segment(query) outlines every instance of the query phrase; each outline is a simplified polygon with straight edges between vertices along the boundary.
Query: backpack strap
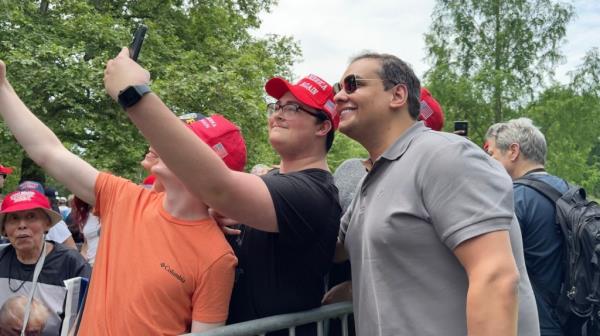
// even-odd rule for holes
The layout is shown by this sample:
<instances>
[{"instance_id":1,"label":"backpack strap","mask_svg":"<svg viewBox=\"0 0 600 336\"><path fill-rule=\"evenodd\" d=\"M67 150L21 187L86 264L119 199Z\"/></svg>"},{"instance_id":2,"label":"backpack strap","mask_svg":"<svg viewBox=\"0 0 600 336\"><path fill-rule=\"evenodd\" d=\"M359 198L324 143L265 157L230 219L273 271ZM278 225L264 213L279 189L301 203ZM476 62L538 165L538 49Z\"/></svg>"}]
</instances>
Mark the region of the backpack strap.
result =
<instances>
[{"instance_id":1,"label":"backpack strap","mask_svg":"<svg viewBox=\"0 0 600 336\"><path fill-rule=\"evenodd\" d=\"M513 181L513 183L527 186L535 190L540 193L550 201L555 208L556 206L556 202L564 195L550 185L544 182L531 177L530 176L525 175ZM550 306L556 305L559 299L559 295L554 294L542 287L536 286L532 278L530 279L533 289L541 294L543 300ZM565 238L567 233L567 228L558 223Z\"/></svg>"},{"instance_id":2,"label":"backpack strap","mask_svg":"<svg viewBox=\"0 0 600 336\"><path fill-rule=\"evenodd\" d=\"M529 176L525 175L513 181L513 183L517 184L526 185L539 192L554 203L555 203L561 198L563 194L547 183L536 179Z\"/></svg>"}]
</instances>

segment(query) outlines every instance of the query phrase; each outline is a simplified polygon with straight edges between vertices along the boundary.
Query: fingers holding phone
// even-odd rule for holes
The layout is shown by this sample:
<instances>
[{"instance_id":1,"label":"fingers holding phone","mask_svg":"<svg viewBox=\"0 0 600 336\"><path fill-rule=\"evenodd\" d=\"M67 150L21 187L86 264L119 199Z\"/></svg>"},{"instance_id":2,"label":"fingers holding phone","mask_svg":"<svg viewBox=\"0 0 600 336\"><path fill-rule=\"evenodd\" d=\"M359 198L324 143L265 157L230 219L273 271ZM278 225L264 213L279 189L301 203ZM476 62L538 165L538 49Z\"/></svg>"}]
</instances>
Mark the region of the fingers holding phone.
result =
<instances>
[{"instance_id":1,"label":"fingers holding phone","mask_svg":"<svg viewBox=\"0 0 600 336\"><path fill-rule=\"evenodd\" d=\"M147 26L141 25L134 34L130 48L124 47L118 55L107 63L104 75L104 83L106 91L114 100L118 100L118 95L120 91L132 85L148 84L150 80L150 74L136 62L140 52L147 30Z\"/></svg>"},{"instance_id":2,"label":"fingers holding phone","mask_svg":"<svg viewBox=\"0 0 600 336\"><path fill-rule=\"evenodd\" d=\"M129 57L129 49L125 46L118 55L107 63L104 74L104 83L106 91L114 100L118 100L118 95L120 91L132 85L148 84L150 80L150 75L148 71L143 68Z\"/></svg>"}]
</instances>

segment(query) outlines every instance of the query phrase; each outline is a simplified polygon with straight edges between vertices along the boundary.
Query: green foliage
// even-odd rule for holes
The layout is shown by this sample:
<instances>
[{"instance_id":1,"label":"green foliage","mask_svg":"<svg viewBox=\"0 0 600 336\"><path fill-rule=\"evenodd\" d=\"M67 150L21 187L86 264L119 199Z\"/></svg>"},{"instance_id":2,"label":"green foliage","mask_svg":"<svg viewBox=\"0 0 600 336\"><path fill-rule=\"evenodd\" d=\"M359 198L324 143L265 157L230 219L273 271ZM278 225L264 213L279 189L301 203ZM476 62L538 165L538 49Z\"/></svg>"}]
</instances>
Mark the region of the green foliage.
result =
<instances>
[{"instance_id":1,"label":"green foliage","mask_svg":"<svg viewBox=\"0 0 600 336\"><path fill-rule=\"evenodd\" d=\"M551 79L554 67L561 58L558 46L565 35L567 25L573 15L573 6L553 0L494 0L480 1L438 0L432 16L432 26L425 38L429 62L434 66L426 75L426 82L431 86L432 92L442 103L443 107L448 111L448 120L466 119L472 122L478 138L492 122L499 122L515 116L519 108L530 102L535 92Z\"/></svg>"},{"instance_id":2,"label":"green foliage","mask_svg":"<svg viewBox=\"0 0 600 336\"><path fill-rule=\"evenodd\" d=\"M300 52L295 42L287 37L272 36L262 39L253 38L247 31L260 25L258 14L274 5L274 0L222 0L208 1L158 0L77 0L0 1L0 56L7 64L9 78L15 89L32 111L53 130L66 146L96 167L138 181L144 176L138 164L148 146L120 108L105 94L102 79L106 61L116 55L121 47L129 44L132 32L141 21L150 27L139 60L151 72L153 79L152 87L177 114L194 111L206 114L220 113L234 121L241 127L249 149L249 167L256 162L275 162L275 155L266 140L266 118L263 86L267 79L275 75L289 76L291 66ZM0 128L0 156L2 164L19 168L23 153L3 124ZM8 182L7 191L17 183L18 170Z\"/></svg>"},{"instance_id":3,"label":"green foliage","mask_svg":"<svg viewBox=\"0 0 600 336\"><path fill-rule=\"evenodd\" d=\"M600 196L600 139L597 126L600 119L600 65L600 58L597 49L593 49L588 52L581 65L571 73L572 81L568 85L551 87L542 93L537 101L531 104L522 113L532 118L546 136L548 147L548 160L547 167L549 171L559 176L584 187L591 195Z\"/></svg>"},{"instance_id":4,"label":"green foliage","mask_svg":"<svg viewBox=\"0 0 600 336\"><path fill-rule=\"evenodd\" d=\"M561 58L559 46L565 35L565 30L574 13L571 5L556 0L511 0L505 1L495 0L477 1L439 0L434 10L430 32L425 37L429 60L433 67L426 73L426 81L433 95L442 103L448 121L459 120L469 120L472 140L481 145L486 131L491 124L522 116L530 117L546 136L548 146L547 169L552 173L584 187L593 195L600 196L600 140L596 126L600 117L600 51L596 48L589 51L578 68L571 73L572 81L566 85L553 84L554 67ZM445 129L452 132L452 122L447 122Z\"/></svg>"},{"instance_id":5,"label":"green foliage","mask_svg":"<svg viewBox=\"0 0 600 336\"><path fill-rule=\"evenodd\" d=\"M367 151L357 142L346 136L340 132L336 132L334 143L328 155L328 163L333 172L342 163L346 160L352 158L368 158L369 156Z\"/></svg>"}]
</instances>

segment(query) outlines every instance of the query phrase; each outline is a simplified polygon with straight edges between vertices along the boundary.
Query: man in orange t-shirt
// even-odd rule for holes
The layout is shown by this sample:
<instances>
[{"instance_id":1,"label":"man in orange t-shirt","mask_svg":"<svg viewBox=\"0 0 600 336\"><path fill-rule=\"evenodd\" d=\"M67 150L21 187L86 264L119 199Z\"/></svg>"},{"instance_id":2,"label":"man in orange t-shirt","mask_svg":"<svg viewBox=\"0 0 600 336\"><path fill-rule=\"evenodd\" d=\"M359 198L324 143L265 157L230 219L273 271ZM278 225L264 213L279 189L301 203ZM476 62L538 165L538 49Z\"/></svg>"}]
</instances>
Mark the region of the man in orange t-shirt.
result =
<instances>
[{"instance_id":1,"label":"man in orange t-shirt","mask_svg":"<svg viewBox=\"0 0 600 336\"><path fill-rule=\"evenodd\" d=\"M145 189L128 181L99 171L64 147L59 140L23 103L12 88L6 77L5 65L0 60L0 114L13 134L34 161L81 199L96 208L102 224L102 232L83 318L78 335L169 335L203 331L225 324L237 260L217 225L208 215L208 209L202 200L191 194L183 184L165 165L151 147L144 163L152 162L150 169L165 192ZM246 159L245 145L238 128L221 116L215 115L208 118L188 121L188 127L215 151L231 169L242 170Z\"/></svg>"}]
</instances>

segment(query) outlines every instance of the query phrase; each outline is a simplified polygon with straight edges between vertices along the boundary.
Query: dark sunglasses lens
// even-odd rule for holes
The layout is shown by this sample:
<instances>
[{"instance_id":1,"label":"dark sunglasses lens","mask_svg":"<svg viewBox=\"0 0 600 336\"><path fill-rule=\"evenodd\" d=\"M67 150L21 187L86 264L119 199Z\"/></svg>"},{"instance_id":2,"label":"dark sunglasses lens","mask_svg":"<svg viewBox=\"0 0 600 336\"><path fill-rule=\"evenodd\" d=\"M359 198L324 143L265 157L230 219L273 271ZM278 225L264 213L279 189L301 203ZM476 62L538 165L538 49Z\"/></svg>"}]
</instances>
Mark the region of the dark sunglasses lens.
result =
<instances>
[{"instance_id":1,"label":"dark sunglasses lens","mask_svg":"<svg viewBox=\"0 0 600 336\"><path fill-rule=\"evenodd\" d=\"M355 75L348 75L344 80L344 88L348 94L350 94L356 91L357 87L356 79Z\"/></svg>"}]
</instances>

